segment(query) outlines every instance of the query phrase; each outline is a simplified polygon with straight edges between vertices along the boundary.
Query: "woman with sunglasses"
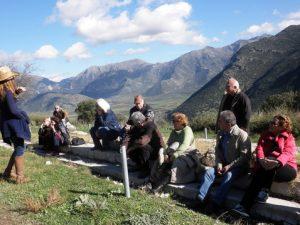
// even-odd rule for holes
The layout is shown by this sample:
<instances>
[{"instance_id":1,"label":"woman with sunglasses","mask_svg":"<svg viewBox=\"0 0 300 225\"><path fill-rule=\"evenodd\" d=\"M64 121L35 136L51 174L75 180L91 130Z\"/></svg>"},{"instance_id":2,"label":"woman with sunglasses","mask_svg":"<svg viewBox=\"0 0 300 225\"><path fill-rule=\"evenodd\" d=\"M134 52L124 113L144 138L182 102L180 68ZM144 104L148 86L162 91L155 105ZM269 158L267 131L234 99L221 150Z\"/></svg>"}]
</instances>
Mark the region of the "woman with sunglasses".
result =
<instances>
[{"instance_id":1,"label":"woman with sunglasses","mask_svg":"<svg viewBox=\"0 0 300 225\"><path fill-rule=\"evenodd\" d=\"M256 148L257 162L254 169L253 179L240 204L237 205L234 210L245 216L249 216L249 212L254 202L266 202L268 195L270 189L273 181L280 182L289 182L296 178L297 174L296 151L296 146L294 138L292 134L292 124L290 118L284 115L276 115L270 123L268 130L261 135Z\"/></svg>"},{"instance_id":2,"label":"woman with sunglasses","mask_svg":"<svg viewBox=\"0 0 300 225\"><path fill-rule=\"evenodd\" d=\"M15 78L18 74L18 73L11 71L9 67L5 66L0 67L0 127L2 135L4 142L9 144L13 144L14 148L14 152L13 152L6 168L2 176L3 180L4 179L16 178L16 183L18 184L26 182L24 175L24 160L25 140L30 140L31 136L30 130L28 125L30 122L29 118L25 112L20 110L17 106L16 101L17 95L26 90L25 88L21 87L16 87ZM16 169L16 174L11 174L14 164Z\"/></svg>"}]
</instances>

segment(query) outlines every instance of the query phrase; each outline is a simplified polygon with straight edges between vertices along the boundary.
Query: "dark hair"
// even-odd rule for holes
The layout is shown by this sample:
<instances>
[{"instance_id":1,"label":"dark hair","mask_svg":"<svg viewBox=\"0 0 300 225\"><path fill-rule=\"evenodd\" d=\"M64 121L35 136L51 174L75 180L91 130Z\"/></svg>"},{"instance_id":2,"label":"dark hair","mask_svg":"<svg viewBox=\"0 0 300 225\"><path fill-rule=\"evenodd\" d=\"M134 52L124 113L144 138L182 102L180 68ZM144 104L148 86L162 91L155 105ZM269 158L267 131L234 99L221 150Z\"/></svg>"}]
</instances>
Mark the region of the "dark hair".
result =
<instances>
[{"instance_id":1,"label":"dark hair","mask_svg":"<svg viewBox=\"0 0 300 225\"><path fill-rule=\"evenodd\" d=\"M236 124L236 118L233 112L229 110L224 110L226 111L222 111L220 114L220 118L221 118L227 123L232 125L232 126Z\"/></svg>"}]
</instances>

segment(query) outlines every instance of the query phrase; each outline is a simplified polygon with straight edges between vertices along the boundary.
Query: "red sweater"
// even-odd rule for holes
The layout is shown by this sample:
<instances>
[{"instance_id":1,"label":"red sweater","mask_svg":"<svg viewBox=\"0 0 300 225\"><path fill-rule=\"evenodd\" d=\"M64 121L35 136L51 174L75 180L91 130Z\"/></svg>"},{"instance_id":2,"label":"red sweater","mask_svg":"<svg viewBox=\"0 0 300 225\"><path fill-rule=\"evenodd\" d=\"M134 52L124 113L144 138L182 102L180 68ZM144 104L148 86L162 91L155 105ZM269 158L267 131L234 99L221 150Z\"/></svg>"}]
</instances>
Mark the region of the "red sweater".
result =
<instances>
[{"instance_id":1,"label":"red sweater","mask_svg":"<svg viewBox=\"0 0 300 225\"><path fill-rule=\"evenodd\" d=\"M297 170L296 153L296 146L294 138L292 134L286 131L281 131L281 133L277 136L275 136L272 132L268 131L265 131L261 136L258 142L258 144L256 148L257 158L259 159L267 157L273 157L277 159L283 167L286 163L287 164L291 166Z\"/></svg>"}]
</instances>

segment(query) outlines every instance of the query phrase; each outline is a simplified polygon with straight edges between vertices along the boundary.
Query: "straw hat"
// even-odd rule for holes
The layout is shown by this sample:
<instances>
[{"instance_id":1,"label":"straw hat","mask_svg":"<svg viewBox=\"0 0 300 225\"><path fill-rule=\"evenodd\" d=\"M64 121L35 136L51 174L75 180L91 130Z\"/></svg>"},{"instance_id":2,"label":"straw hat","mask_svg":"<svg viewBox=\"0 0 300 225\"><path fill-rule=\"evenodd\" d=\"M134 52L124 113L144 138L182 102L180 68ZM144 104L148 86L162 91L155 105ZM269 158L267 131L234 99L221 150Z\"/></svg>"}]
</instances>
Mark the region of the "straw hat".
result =
<instances>
[{"instance_id":1,"label":"straw hat","mask_svg":"<svg viewBox=\"0 0 300 225\"><path fill-rule=\"evenodd\" d=\"M19 75L19 73L12 71L11 70L8 66L3 66L1 67L0 68L0 82L3 81L5 81L10 79Z\"/></svg>"}]
</instances>

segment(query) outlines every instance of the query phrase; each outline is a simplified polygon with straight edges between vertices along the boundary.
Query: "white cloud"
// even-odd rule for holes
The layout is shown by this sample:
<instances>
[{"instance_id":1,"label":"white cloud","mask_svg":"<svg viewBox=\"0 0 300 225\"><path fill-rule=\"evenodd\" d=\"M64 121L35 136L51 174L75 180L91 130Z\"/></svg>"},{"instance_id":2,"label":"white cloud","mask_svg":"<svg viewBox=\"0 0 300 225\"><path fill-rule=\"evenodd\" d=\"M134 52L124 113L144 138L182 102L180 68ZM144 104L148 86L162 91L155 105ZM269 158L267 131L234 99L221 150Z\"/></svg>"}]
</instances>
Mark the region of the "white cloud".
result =
<instances>
[{"instance_id":1,"label":"white cloud","mask_svg":"<svg viewBox=\"0 0 300 225\"><path fill-rule=\"evenodd\" d=\"M91 55L83 43L79 42L78 42L74 44L65 51L63 55L69 61L70 61L76 58L83 59L90 58L91 56Z\"/></svg>"},{"instance_id":2,"label":"white cloud","mask_svg":"<svg viewBox=\"0 0 300 225\"><path fill-rule=\"evenodd\" d=\"M250 36L263 34L266 33L270 33L274 31L275 29L273 25L270 23L267 22L263 23L259 25L252 25L249 27L248 27L246 31L241 32L242 35L250 35Z\"/></svg>"},{"instance_id":3,"label":"white cloud","mask_svg":"<svg viewBox=\"0 0 300 225\"><path fill-rule=\"evenodd\" d=\"M130 1L110 1L106 0L102 1L90 0L85 1L75 0L69 0L65 2L59 1L56 6L58 17L64 23L75 27L78 34L84 37L89 41L93 43L103 43L113 41L121 41L136 42L140 43L156 41L172 44L204 45L208 42L207 38L192 29L188 20L192 10L192 6L186 2L179 2L161 5L151 10L145 6L139 7L131 16L127 11L123 11L117 15L113 16L109 14L109 9L116 7L124 6L130 3ZM154 1L146 1L148 5Z\"/></svg>"},{"instance_id":4,"label":"white cloud","mask_svg":"<svg viewBox=\"0 0 300 225\"><path fill-rule=\"evenodd\" d=\"M107 51L104 53L106 56L112 56L116 54L118 52L114 49Z\"/></svg>"},{"instance_id":5,"label":"white cloud","mask_svg":"<svg viewBox=\"0 0 300 225\"><path fill-rule=\"evenodd\" d=\"M289 14L288 15L285 19L278 24L279 29L281 29L281 30L291 25L299 25L300 23L300 11L296 11L298 12L293 12Z\"/></svg>"},{"instance_id":6,"label":"white cloud","mask_svg":"<svg viewBox=\"0 0 300 225\"><path fill-rule=\"evenodd\" d=\"M134 49L130 48L125 51L124 54L126 55L141 54L142 54L149 51L151 49L147 47L145 48L140 48Z\"/></svg>"},{"instance_id":7,"label":"white cloud","mask_svg":"<svg viewBox=\"0 0 300 225\"><path fill-rule=\"evenodd\" d=\"M65 78L65 77L60 74L54 74L56 75L52 75L52 76L48 78L51 80L55 82L58 82Z\"/></svg>"},{"instance_id":8,"label":"white cloud","mask_svg":"<svg viewBox=\"0 0 300 225\"><path fill-rule=\"evenodd\" d=\"M221 41L218 37L214 37L210 40L215 43L217 42L220 42Z\"/></svg>"},{"instance_id":9,"label":"white cloud","mask_svg":"<svg viewBox=\"0 0 300 225\"><path fill-rule=\"evenodd\" d=\"M224 30L226 31L222 31L221 34L223 35L227 35L228 33L228 31Z\"/></svg>"},{"instance_id":10,"label":"white cloud","mask_svg":"<svg viewBox=\"0 0 300 225\"><path fill-rule=\"evenodd\" d=\"M57 57L59 53L58 50L51 45L45 45L41 47L34 53L34 56L39 59L48 59Z\"/></svg>"},{"instance_id":11,"label":"white cloud","mask_svg":"<svg viewBox=\"0 0 300 225\"><path fill-rule=\"evenodd\" d=\"M25 63L33 60L33 58L32 54L24 52L20 50L17 51L13 53L7 53L3 51L0 50L0 64L6 64L15 63L17 64L21 63Z\"/></svg>"}]
</instances>

